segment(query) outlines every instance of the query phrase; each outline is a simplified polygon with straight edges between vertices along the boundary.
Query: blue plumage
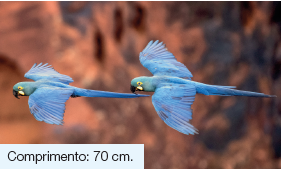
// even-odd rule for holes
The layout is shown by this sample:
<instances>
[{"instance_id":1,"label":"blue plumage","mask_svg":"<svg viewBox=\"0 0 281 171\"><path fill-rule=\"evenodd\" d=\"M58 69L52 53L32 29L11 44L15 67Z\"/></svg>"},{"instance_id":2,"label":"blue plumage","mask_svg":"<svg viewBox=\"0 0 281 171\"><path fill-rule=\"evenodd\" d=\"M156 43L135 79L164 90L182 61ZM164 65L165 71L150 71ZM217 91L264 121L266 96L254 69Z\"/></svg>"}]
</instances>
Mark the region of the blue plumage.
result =
<instances>
[{"instance_id":1,"label":"blue plumage","mask_svg":"<svg viewBox=\"0 0 281 171\"><path fill-rule=\"evenodd\" d=\"M69 83L73 82L72 78L66 75L61 74L54 70L52 66L47 63L43 65L41 63L38 65L37 66L36 63L32 66L32 68L23 76L29 79L31 79L35 81L46 79L46 80L50 80L56 82L60 82L65 84L69 84Z\"/></svg>"},{"instance_id":2,"label":"blue plumage","mask_svg":"<svg viewBox=\"0 0 281 171\"><path fill-rule=\"evenodd\" d=\"M189 123L192 117L192 111L191 106L194 101L196 93L207 95L236 96L266 97L275 97L277 96L267 95L260 93L236 90L234 86L229 86L209 85L197 82L191 80L192 76L191 72L181 63L177 61L173 54L169 52L163 43L158 41L150 41L143 51L140 53L139 57L141 64L149 70L154 76L150 77L140 77L134 78L131 82L131 92L140 91L146 91L155 92L152 98L152 102L158 115L168 125L178 131L185 134L193 134L198 133L198 130Z\"/></svg>"},{"instance_id":3,"label":"blue plumage","mask_svg":"<svg viewBox=\"0 0 281 171\"><path fill-rule=\"evenodd\" d=\"M158 40L153 43L153 41L150 41L148 45L146 47L142 52L140 52L139 58L142 65L148 69L154 76L169 76L178 77L182 78L189 79L193 76L189 70L181 63L177 61L173 54L166 49L168 48L165 48L165 44L161 43L158 43Z\"/></svg>"},{"instance_id":4,"label":"blue plumage","mask_svg":"<svg viewBox=\"0 0 281 171\"><path fill-rule=\"evenodd\" d=\"M13 89L13 93L15 97L22 96L30 96L28 102L30 111L38 121L43 121L47 123L52 124L62 125L65 108L65 102L71 97L78 97L82 96L87 97L97 97L120 98L132 98L150 96L148 95L141 95L122 93L118 93L102 91L83 89L72 86L68 84L74 81L68 76L59 73L52 68L51 65L45 64L40 63L39 65L34 64L32 68L25 74L25 78L32 79L36 82L21 82L14 85Z\"/></svg>"},{"instance_id":5,"label":"blue plumage","mask_svg":"<svg viewBox=\"0 0 281 171\"><path fill-rule=\"evenodd\" d=\"M73 89L69 88L63 88L50 86L46 87L38 88L35 92L30 95L28 102L31 114L33 114L35 118L39 121L43 121L47 123L52 124L62 125L63 123L63 117L65 109L65 103L73 93Z\"/></svg>"},{"instance_id":6,"label":"blue plumage","mask_svg":"<svg viewBox=\"0 0 281 171\"><path fill-rule=\"evenodd\" d=\"M195 86L191 85L187 85L183 86L180 84L170 84L172 85L168 85L157 88L154 95L152 97L152 102L154 106L156 111L160 117L166 124L182 133L189 134L193 134L198 132L197 129L192 126L189 122L192 118L192 109L190 109L191 104L193 103L195 98L196 90Z\"/></svg>"}]
</instances>

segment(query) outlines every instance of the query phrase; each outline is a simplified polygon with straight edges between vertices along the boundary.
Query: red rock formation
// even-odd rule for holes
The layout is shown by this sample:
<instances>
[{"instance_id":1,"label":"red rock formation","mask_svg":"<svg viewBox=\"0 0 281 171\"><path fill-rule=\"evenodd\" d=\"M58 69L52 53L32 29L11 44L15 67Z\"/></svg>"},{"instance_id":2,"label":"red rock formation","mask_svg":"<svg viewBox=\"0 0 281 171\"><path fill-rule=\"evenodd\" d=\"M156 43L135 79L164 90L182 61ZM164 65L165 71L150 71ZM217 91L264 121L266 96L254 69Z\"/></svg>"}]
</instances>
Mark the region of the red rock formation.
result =
<instances>
[{"instance_id":1,"label":"red rock formation","mask_svg":"<svg viewBox=\"0 0 281 171\"><path fill-rule=\"evenodd\" d=\"M280 32L281 25L280 10L280 3L266 2L0 2L0 83L1 87L0 136L0 143L130 143L145 144L145 168L281 168L281 135L280 112L281 83ZM149 98L128 99L84 98L69 99L66 103L64 126L49 125L35 120L28 110L27 98L15 99L12 95L12 86L17 82L26 80L23 76L35 62L47 62L53 65L58 72L71 76L75 82L71 84L78 87L129 93L130 79L143 75L152 75L139 63L138 55L150 40L157 40L163 41L180 62L184 63L194 75L193 80L211 84L232 85L240 89L278 95L276 99L268 99L241 97L225 97L197 95L194 103L192 124L199 129L199 135L191 136L184 135L167 126L157 115Z\"/></svg>"}]
</instances>

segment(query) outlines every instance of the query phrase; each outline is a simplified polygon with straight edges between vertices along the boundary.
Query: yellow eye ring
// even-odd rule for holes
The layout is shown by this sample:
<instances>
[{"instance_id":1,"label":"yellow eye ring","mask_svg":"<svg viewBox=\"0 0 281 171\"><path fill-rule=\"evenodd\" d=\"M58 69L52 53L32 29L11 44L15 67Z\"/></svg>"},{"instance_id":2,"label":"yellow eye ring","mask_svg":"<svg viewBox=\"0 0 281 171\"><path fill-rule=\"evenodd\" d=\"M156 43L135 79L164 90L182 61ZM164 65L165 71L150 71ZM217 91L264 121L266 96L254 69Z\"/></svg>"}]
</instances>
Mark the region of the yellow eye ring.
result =
<instances>
[{"instance_id":1,"label":"yellow eye ring","mask_svg":"<svg viewBox=\"0 0 281 171\"><path fill-rule=\"evenodd\" d=\"M19 85L18 90L22 90L24 88L20 86Z\"/></svg>"},{"instance_id":2,"label":"yellow eye ring","mask_svg":"<svg viewBox=\"0 0 281 171\"><path fill-rule=\"evenodd\" d=\"M141 82L137 82L137 85L141 86L140 85L144 83Z\"/></svg>"}]
</instances>

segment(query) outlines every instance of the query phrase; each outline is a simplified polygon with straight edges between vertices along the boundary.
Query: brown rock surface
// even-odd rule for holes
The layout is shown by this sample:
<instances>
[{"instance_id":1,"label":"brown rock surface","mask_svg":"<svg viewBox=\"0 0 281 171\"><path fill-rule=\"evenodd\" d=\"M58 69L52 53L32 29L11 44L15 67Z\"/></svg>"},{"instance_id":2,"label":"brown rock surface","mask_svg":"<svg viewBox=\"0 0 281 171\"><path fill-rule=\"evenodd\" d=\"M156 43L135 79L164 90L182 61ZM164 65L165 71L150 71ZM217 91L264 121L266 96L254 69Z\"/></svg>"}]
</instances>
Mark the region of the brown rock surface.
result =
<instances>
[{"instance_id":1,"label":"brown rock surface","mask_svg":"<svg viewBox=\"0 0 281 171\"><path fill-rule=\"evenodd\" d=\"M281 71L281 44L280 40L281 20L281 4L277 2L0 2L0 106L0 143L125 143L145 144L145 168L281 168ZM138 62L138 55L150 40L158 40L163 41L180 62L184 63L194 75L193 80L210 84L235 86L239 89L278 95L275 99L239 97L225 97L197 95L192 107L194 115L191 122L199 131L199 135L184 135L167 126L158 116L154 109L150 98L125 99L87 98L75 98L67 101L63 127L36 121L29 111L26 96L18 100L12 96L12 86L17 82L26 80L23 76L35 62L47 62L53 65L58 72L72 77L75 82L70 85L85 88L129 93L130 79L139 76L152 74Z\"/></svg>"}]
</instances>

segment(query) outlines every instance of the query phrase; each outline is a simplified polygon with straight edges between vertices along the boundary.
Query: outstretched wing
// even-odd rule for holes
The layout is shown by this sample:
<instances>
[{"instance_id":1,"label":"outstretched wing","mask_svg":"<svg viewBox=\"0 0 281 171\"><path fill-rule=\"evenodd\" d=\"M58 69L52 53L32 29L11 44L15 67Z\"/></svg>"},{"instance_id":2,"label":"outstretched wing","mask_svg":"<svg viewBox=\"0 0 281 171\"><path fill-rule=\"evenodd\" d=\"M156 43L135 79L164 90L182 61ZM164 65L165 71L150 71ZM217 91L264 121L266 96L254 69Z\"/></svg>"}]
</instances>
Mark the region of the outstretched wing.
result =
<instances>
[{"instance_id":1,"label":"outstretched wing","mask_svg":"<svg viewBox=\"0 0 281 171\"><path fill-rule=\"evenodd\" d=\"M65 103L73 93L73 89L64 88L52 87L42 87L35 90L35 92L31 95L30 96L28 102L31 114L39 121L43 121L47 123L52 124L62 125L63 123L63 119L65 108Z\"/></svg>"},{"instance_id":2,"label":"outstretched wing","mask_svg":"<svg viewBox=\"0 0 281 171\"><path fill-rule=\"evenodd\" d=\"M47 63L43 65L41 63L38 65L35 63L31 69L26 73L24 77L31 79L35 81L42 79L47 79L52 81L61 82L67 84L73 82L72 78L66 75L61 74L54 70L52 66Z\"/></svg>"},{"instance_id":3,"label":"outstretched wing","mask_svg":"<svg viewBox=\"0 0 281 171\"><path fill-rule=\"evenodd\" d=\"M156 111L162 120L168 125L174 129L180 132L189 135L187 134L192 134L198 133L198 130L192 125L188 121L192 119L192 111L191 106L193 103L195 98L196 90L195 86L191 85L186 85L172 84L172 86L168 86L171 84L161 87L162 88L157 88L153 96L152 97L152 102L156 110Z\"/></svg>"},{"instance_id":4,"label":"outstretched wing","mask_svg":"<svg viewBox=\"0 0 281 171\"><path fill-rule=\"evenodd\" d=\"M179 77L187 79L189 79L193 77L191 73L182 63L178 62L172 53L168 51L162 41L160 44L158 40L153 43L153 41L150 41L146 47L140 54L139 56L141 64L149 70L153 75L158 76L170 76Z\"/></svg>"}]
</instances>

